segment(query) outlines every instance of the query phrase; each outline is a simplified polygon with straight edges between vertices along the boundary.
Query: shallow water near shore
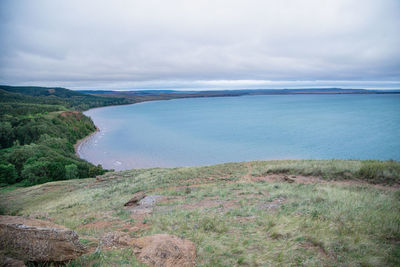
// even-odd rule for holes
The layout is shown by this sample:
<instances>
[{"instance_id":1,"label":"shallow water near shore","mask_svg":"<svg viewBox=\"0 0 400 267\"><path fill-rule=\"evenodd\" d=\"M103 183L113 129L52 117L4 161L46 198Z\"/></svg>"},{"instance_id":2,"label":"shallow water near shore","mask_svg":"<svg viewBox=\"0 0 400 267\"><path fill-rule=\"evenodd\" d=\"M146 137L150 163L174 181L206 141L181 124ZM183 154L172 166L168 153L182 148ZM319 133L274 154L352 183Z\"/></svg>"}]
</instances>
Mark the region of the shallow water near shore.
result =
<instances>
[{"instance_id":1,"label":"shallow water near shore","mask_svg":"<svg viewBox=\"0 0 400 267\"><path fill-rule=\"evenodd\" d=\"M80 143L77 153L83 158L95 164L101 164L105 168L120 170L133 168L170 167L204 165L236 161L284 159L355 159L400 160L400 95L277 95L273 96L255 96L183 99L147 102L133 105L108 107L89 110L85 114L91 117L100 131Z\"/></svg>"}]
</instances>

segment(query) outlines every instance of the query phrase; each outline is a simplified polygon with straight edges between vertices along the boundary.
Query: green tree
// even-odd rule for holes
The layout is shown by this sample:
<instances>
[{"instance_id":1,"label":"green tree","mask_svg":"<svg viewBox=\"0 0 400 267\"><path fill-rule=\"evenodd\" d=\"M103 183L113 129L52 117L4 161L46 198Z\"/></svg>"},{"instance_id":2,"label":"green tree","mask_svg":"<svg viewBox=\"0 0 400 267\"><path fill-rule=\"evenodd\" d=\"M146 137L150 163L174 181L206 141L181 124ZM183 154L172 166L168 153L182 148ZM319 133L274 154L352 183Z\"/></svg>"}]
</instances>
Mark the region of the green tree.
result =
<instances>
[{"instance_id":1,"label":"green tree","mask_svg":"<svg viewBox=\"0 0 400 267\"><path fill-rule=\"evenodd\" d=\"M24 165L27 160L32 158L35 157L39 157L42 153L39 146L35 144L30 144L32 145L19 146L13 147L12 151L6 155L5 155L10 163L14 165L16 169L18 174L20 174Z\"/></svg>"},{"instance_id":2,"label":"green tree","mask_svg":"<svg viewBox=\"0 0 400 267\"><path fill-rule=\"evenodd\" d=\"M93 165L76 157L73 145L80 139L97 130L92 120L80 112L91 107L130 103L130 100L119 98L100 97L81 93L61 88L21 87L0 86L0 151L1 183L8 183L24 181L27 185L65 179L92 177L105 171L101 167ZM15 171L18 176L15 180Z\"/></svg>"},{"instance_id":3,"label":"green tree","mask_svg":"<svg viewBox=\"0 0 400 267\"><path fill-rule=\"evenodd\" d=\"M89 174L88 172L89 177L93 177L97 175L101 175L105 173L105 171L99 163L97 166L91 166L89 169Z\"/></svg>"},{"instance_id":4,"label":"green tree","mask_svg":"<svg viewBox=\"0 0 400 267\"><path fill-rule=\"evenodd\" d=\"M37 143L38 144L46 146L51 149L58 152L63 154L74 153L74 148L72 144L67 141L67 139L63 138L52 137L46 134L42 135Z\"/></svg>"},{"instance_id":5,"label":"green tree","mask_svg":"<svg viewBox=\"0 0 400 267\"><path fill-rule=\"evenodd\" d=\"M55 161L48 163L48 176L52 181L63 180L65 179L65 173L66 173L64 165L60 162L53 162Z\"/></svg>"},{"instance_id":6,"label":"green tree","mask_svg":"<svg viewBox=\"0 0 400 267\"><path fill-rule=\"evenodd\" d=\"M79 178L79 174L77 165L73 164L70 164L65 166L65 178L68 179L72 179Z\"/></svg>"},{"instance_id":7,"label":"green tree","mask_svg":"<svg viewBox=\"0 0 400 267\"><path fill-rule=\"evenodd\" d=\"M26 180L27 184L31 184L31 185L48 182L50 180L48 176L48 168L49 162L43 161L36 161L25 164L24 166L21 173L23 180Z\"/></svg>"},{"instance_id":8,"label":"green tree","mask_svg":"<svg viewBox=\"0 0 400 267\"><path fill-rule=\"evenodd\" d=\"M14 135L12 126L10 122L1 122L0 120L0 148L6 148L12 146L14 139Z\"/></svg>"},{"instance_id":9,"label":"green tree","mask_svg":"<svg viewBox=\"0 0 400 267\"><path fill-rule=\"evenodd\" d=\"M14 165L10 164L0 164L0 184L12 184L16 182L17 177L17 173Z\"/></svg>"}]
</instances>

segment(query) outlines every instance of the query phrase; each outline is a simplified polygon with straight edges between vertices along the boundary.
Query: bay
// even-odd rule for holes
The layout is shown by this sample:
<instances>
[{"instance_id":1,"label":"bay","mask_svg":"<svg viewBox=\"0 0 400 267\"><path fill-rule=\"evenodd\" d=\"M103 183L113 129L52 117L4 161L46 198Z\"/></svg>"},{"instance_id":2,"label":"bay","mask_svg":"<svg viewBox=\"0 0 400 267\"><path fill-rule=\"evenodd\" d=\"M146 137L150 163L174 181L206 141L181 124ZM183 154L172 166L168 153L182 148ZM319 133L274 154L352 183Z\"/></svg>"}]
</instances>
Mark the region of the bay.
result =
<instances>
[{"instance_id":1,"label":"bay","mask_svg":"<svg viewBox=\"0 0 400 267\"><path fill-rule=\"evenodd\" d=\"M146 102L132 105L97 108L85 112L99 128L99 132L82 142L78 149L79 156L95 164L101 164L104 168L120 170L136 168L194 166L238 161L288 159L355 159L400 160L400 95L341 95L280 95L204 98L193 98Z\"/></svg>"}]
</instances>

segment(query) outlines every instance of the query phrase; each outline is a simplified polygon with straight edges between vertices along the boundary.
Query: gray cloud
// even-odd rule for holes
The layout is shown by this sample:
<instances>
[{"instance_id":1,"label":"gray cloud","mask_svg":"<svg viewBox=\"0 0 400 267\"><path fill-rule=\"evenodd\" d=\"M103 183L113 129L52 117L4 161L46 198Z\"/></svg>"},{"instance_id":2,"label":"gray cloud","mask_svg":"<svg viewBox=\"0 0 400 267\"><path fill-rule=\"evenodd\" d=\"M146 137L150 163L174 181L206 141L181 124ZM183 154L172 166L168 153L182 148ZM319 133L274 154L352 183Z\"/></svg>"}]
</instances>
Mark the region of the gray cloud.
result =
<instances>
[{"instance_id":1,"label":"gray cloud","mask_svg":"<svg viewBox=\"0 0 400 267\"><path fill-rule=\"evenodd\" d=\"M302 0L260 1L252 0L241 1L229 0L199 1L170 0L122 1L73 1L42 0L36 1L2 0L0 7L0 84L31 84L91 89L189 88L263 88L315 86L370 87L399 88L400 80L400 2L396 0Z\"/></svg>"}]
</instances>

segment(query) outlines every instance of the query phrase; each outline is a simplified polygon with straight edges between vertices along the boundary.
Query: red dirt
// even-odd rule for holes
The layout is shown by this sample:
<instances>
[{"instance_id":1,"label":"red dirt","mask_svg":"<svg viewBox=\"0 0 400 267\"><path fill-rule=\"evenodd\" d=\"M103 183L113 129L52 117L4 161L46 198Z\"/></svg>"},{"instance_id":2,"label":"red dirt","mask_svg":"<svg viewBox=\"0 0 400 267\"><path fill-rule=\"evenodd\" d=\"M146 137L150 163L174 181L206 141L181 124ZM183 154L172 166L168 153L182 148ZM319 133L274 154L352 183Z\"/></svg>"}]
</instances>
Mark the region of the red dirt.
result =
<instances>
[{"instance_id":1,"label":"red dirt","mask_svg":"<svg viewBox=\"0 0 400 267\"><path fill-rule=\"evenodd\" d=\"M271 175L257 177L253 177L252 176L251 181L256 182L260 181L273 182L285 182L292 181L295 183L307 184L316 183L324 183L331 182L322 179L318 177L310 176L301 176L289 175L273 174L269 174Z\"/></svg>"},{"instance_id":2,"label":"red dirt","mask_svg":"<svg viewBox=\"0 0 400 267\"><path fill-rule=\"evenodd\" d=\"M78 118L78 115L81 113L77 111L64 111L66 112L62 112L60 115L61 117L65 117L74 116L76 118Z\"/></svg>"}]
</instances>

